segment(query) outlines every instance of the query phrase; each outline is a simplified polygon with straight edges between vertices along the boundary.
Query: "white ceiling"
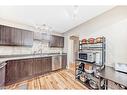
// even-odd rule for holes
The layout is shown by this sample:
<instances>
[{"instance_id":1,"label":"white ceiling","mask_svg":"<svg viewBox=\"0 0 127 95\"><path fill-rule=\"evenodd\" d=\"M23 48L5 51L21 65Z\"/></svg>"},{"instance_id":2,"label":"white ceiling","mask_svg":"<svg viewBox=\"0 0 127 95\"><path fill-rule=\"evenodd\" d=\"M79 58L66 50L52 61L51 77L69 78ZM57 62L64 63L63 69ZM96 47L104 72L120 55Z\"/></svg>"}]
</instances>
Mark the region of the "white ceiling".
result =
<instances>
[{"instance_id":1,"label":"white ceiling","mask_svg":"<svg viewBox=\"0 0 127 95\"><path fill-rule=\"evenodd\" d=\"M0 18L1 18L13 21L20 23L29 25L34 26L37 24L41 25L43 24L47 24L47 25L52 27L54 31L61 33L65 32L72 28L73 28L78 25L96 16L101 14L106 11L114 7L112 6L79 6L78 12L76 17L75 19L73 18L74 10L74 6L0 6Z\"/></svg>"}]
</instances>

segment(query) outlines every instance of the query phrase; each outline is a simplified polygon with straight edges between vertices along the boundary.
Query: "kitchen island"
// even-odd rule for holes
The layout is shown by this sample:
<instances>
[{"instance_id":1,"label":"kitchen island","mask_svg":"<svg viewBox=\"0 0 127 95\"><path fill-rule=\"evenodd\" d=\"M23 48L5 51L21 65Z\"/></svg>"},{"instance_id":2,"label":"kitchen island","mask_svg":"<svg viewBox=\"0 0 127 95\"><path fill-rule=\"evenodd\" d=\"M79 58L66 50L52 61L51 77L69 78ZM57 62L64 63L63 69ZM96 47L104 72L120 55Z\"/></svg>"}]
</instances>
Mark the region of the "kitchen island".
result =
<instances>
[{"instance_id":1,"label":"kitchen island","mask_svg":"<svg viewBox=\"0 0 127 95\"><path fill-rule=\"evenodd\" d=\"M14 83L28 79L38 76L43 75L50 72L55 71L52 68L53 64L52 59L54 56L61 57L60 59L62 60L58 61L61 67L58 69L65 69L67 64L67 57L66 53L58 54L60 53L55 53L53 54L43 54L27 55L5 56L0 56L0 64L5 63L6 63L5 68L5 72L3 74L5 75L4 82L5 85L9 85Z\"/></svg>"}]
</instances>

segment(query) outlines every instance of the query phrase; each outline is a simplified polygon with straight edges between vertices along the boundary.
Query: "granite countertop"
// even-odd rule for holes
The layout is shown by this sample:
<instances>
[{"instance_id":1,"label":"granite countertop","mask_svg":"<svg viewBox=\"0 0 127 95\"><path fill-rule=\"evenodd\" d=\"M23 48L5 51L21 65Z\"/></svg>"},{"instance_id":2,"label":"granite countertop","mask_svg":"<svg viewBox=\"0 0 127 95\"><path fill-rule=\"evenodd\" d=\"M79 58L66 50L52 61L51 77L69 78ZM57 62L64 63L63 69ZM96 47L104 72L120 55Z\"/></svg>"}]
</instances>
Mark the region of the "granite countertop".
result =
<instances>
[{"instance_id":1,"label":"granite countertop","mask_svg":"<svg viewBox=\"0 0 127 95\"><path fill-rule=\"evenodd\" d=\"M63 54L57 53L46 53L44 54L31 54L17 55L0 55L0 63L7 62L5 61L12 60L24 59L33 58L46 57L51 57L49 56L53 57L51 56L57 56L66 55L66 53L61 53Z\"/></svg>"}]
</instances>

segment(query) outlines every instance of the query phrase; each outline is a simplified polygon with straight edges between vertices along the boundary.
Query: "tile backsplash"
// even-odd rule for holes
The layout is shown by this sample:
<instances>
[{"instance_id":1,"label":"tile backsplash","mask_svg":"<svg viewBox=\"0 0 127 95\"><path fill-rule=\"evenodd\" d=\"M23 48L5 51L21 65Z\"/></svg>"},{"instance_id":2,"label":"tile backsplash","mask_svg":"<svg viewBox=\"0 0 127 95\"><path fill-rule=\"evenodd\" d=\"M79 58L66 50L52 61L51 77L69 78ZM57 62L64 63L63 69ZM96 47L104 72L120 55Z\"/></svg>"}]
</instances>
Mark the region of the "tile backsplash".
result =
<instances>
[{"instance_id":1,"label":"tile backsplash","mask_svg":"<svg viewBox=\"0 0 127 95\"><path fill-rule=\"evenodd\" d=\"M35 50L38 54L39 50L42 50L42 53L59 53L63 50L60 48L51 48L48 46L48 42L42 42L42 43L39 41L34 41L33 46L34 47L26 47L12 46L0 46L0 55L8 55L23 54L32 54Z\"/></svg>"}]
</instances>

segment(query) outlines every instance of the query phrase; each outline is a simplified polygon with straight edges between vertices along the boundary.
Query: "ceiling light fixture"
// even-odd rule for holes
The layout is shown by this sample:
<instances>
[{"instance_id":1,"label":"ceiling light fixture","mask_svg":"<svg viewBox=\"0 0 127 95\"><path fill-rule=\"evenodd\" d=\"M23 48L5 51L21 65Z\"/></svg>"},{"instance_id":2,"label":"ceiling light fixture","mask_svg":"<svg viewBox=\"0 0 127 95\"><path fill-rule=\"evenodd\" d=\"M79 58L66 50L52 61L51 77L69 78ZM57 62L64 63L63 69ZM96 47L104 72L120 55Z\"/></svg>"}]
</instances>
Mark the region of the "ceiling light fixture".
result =
<instances>
[{"instance_id":1,"label":"ceiling light fixture","mask_svg":"<svg viewBox=\"0 0 127 95\"><path fill-rule=\"evenodd\" d=\"M50 40L51 32L53 31L52 27L49 26L45 24L41 25L36 24L35 28L37 32L38 32L42 35L46 35L41 37L44 37L45 40L49 41ZM42 39L43 39L44 38L42 38Z\"/></svg>"},{"instance_id":2,"label":"ceiling light fixture","mask_svg":"<svg viewBox=\"0 0 127 95\"><path fill-rule=\"evenodd\" d=\"M37 32L43 33L47 33L46 34L52 31L52 27L49 26L45 24L41 25L36 25Z\"/></svg>"}]
</instances>

